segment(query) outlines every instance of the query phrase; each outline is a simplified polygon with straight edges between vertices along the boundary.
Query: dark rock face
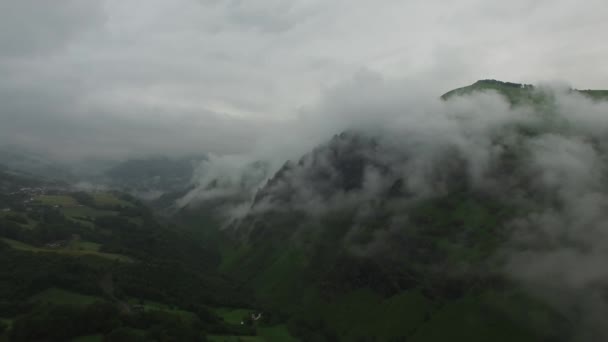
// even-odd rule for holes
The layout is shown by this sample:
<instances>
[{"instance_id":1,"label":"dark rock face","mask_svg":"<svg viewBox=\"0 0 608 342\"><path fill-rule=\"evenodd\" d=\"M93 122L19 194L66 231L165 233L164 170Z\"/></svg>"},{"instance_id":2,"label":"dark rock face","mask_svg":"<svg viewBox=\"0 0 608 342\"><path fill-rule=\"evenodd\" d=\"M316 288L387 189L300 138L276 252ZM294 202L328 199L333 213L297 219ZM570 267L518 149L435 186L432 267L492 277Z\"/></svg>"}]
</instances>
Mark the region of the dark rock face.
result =
<instances>
[{"instance_id":1,"label":"dark rock face","mask_svg":"<svg viewBox=\"0 0 608 342\"><path fill-rule=\"evenodd\" d=\"M412 192L407 183L407 166L410 162L410 153L417 153L407 149L399 149L383 143L378 139L358 132L348 131L335 136L326 144L319 147L301 158L297 163L288 162L257 192L252 207L253 211L265 205L281 210L294 209L303 202L329 202L337 196L359 197L363 200L369 200L371 192L376 200L411 196ZM429 167L425 177L437 192L452 192L462 190L467 187L467 162L453 149L448 148L438 156L437 163Z\"/></svg>"},{"instance_id":2,"label":"dark rock face","mask_svg":"<svg viewBox=\"0 0 608 342\"><path fill-rule=\"evenodd\" d=\"M310 153L302 157L297 163L287 162L267 183L256 195L253 207L267 201L282 205L288 205L296 201L303 192L317 200L327 200L337 193L351 193L363 189L367 170L372 169L384 176L389 176L391 171L389 166L382 158L377 140L359 133L348 131L335 136L326 144L317 148Z\"/></svg>"}]
</instances>

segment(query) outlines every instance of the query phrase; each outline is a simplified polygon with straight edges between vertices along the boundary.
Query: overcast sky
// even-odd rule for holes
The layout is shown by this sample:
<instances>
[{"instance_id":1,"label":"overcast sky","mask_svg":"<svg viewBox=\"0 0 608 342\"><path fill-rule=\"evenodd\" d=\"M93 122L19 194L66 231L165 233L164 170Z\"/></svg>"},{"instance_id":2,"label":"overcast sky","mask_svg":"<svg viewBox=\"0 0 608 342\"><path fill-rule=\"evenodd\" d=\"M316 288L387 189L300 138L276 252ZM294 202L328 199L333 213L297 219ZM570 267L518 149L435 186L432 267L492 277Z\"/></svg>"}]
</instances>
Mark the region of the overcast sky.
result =
<instances>
[{"instance_id":1,"label":"overcast sky","mask_svg":"<svg viewBox=\"0 0 608 342\"><path fill-rule=\"evenodd\" d=\"M563 80L578 88L608 88L608 47L604 33L608 31L608 4L603 0L518 0L506 1L464 0L448 3L437 0L223 0L0 0L0 142L42 148L62 157L121 156L143 153L201 152L230 153L248 151L262 134L303 112L303 108L315 105L331 88L348 81L364 70L388 79L414 79L440 96L445 91L485 78L531 83L547 80Z\"/></svg>"}]
</instances>

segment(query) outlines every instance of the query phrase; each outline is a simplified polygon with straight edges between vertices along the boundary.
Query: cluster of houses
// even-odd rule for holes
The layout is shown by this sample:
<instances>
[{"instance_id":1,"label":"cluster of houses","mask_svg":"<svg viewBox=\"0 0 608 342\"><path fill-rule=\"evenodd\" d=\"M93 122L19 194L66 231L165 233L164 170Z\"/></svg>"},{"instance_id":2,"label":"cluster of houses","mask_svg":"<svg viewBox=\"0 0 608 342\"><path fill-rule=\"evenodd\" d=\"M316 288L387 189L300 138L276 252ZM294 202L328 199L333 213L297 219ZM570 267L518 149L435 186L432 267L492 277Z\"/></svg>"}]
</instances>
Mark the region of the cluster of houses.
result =
<instances>
[{"instance_id":1,"label":"cluster of houses","mask_svg":"<svg viewBox=\"0 0 608 342\"><path fill-rule=\"evenodd\" d=\"M69 189L65 187L59 186L44 186L42 187L22 187L15 191L8 194L11 195L20 195L26 197L33 198L41 195L45 195L60 194L69 191Z\"/></svg>"},{"instance_id":2,"label":"cluster of houses","mask_svg":"<svg viewBox=\"0 0 608 342\"><path fill-rule=\"evenodd\" d=\"M20 188L16 191L8 193L14 205L25 206L25 210L30 211L32 210L32 206L36 204L36 198L42 195L53 195L65 193L70 190L60 187L55 186L51 187L24 187ZM10 207L1 208L0 211L5 212L9 212L13 209ZM52 207L58 208L62 207L59 205L55 205Z\"/></svg>"},{"instance_id":3,"label":"cluster of houses","mask_svg":"<svg viewBox=\"0 0 608 342\"><path fill-rule=\"evenodd\" d=\"M12 195L17 195L17 194L33 196L42 195L46 193L46 188L40 187L23 187L18 190L11 193L9 194Z\"/></svg>"}]
</instances>

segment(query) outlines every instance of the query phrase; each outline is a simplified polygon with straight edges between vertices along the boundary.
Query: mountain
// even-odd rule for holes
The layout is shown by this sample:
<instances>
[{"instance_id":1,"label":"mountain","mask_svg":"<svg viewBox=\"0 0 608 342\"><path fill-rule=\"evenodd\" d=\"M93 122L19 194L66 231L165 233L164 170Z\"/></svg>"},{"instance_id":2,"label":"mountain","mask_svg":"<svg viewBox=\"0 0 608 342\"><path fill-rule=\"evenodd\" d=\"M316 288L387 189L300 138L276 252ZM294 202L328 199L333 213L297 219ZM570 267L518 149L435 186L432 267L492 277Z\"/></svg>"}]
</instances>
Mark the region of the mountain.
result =
<instances>
[{"instance_id":1,"label":"mountain","mask_svg":"<svg viewBox=\"0 0 608 342\"><path fill-rule=\"evenodd\" d=\"M76 178L68 166L63 163L55 161L44 155L44 153L18 147L14 146L2 146L0 149L0 165L3 165L5 168L14 172L39 178L43 178L49 180L72 181Z\"/></svg>"},{"instance_id":2,"label":"mountain","mask_svg":"<svg viewBox=\"0 0 608 342\"><path fill-rule=\"evenodd\" d=\"M531 84L523 84L510 82L506 82L490 79L476 81L471 85L452 90L440 96L444 100L448 100L453 97L469 95L482 92L494 91L504 96L512 105L527 104L537 104L546 100L547 95L538 87ZM569 89L569 92L577 93L595 100L608 100L608 90L587 90Z\"/></svg>"},{"instance_id":3,"label":"mountain","mask_svg":"<svg viewBox=\"0 0 608 342\"><path fill-rule=\"evenodd\" d=\"M239 247L225 258L224 269L227 273L253 286L258 297L272 310L285 312L293 317L292 324L303 340L338 338L345 341L374 338L381 340L442 340L448 336L460 336L460 340L511 340L510 334L517 332L518 340L536 340L564 336L565 318L520 292L507 277L496 270L498 261L491 258L507 236L505 224L518 209L502 197L511 195L505 187L499 196L466 183L466 160L453 151L445 151L429 174L430 196L419 196L409 187L407 177L397 165L407 166L409 154L393 151L379 139L355 132L344 132L295 163L287 163L257 194L249 215L232 227ZM509 175L500 172L497 164L496 183L513 184ZM545 322L551 322L551 329L538 328ZM536 318L528 317L533 304ZM487 330L479 331L472 323Z\"/></svg>"},{"instance_id":4,"label":"mountain","mask_svg":"<svg viewBox=\"0 0 608 342\"><path fill-rule=\"evenodd\" d=\"M478 131L471 131L470 122L490 120L485 112L478 117L446 117L446 126L457 128L434 135L409 131L408 135L370 135L363 131L345 131L294 162L288 162L256 192L247 215L233 222L227 231L234 241L223 257L222 271L246 283L252 284L258 298L270 310L288 315L291 331L304 340L343 340L420 341L441 340L476 341L501 340L536 341L569 341L581 335L604 336L600 326L586 327L588 307L573 303L567 312L548 292L540 295L526 287L533 284L579 300L608 288L602 281L590 290L574 290L541 278L545 271L568 283L570 272L552 264L575 243L585 250L599 249L585 238L565 233L585 222L608 222L602 214L585 218L608 198L602 171L605 166L604 136L580 113L556 109L555 95L530 85L485 80L443 95L444 100L490 90L505 96L514 105L543 105L542 110L522 113L508 112ZM607 92L568 90L564 96L578 92L595 100L603 98ZM530 255L536 255L538 262L530 262Z\"/></svg>"}]
</instances>

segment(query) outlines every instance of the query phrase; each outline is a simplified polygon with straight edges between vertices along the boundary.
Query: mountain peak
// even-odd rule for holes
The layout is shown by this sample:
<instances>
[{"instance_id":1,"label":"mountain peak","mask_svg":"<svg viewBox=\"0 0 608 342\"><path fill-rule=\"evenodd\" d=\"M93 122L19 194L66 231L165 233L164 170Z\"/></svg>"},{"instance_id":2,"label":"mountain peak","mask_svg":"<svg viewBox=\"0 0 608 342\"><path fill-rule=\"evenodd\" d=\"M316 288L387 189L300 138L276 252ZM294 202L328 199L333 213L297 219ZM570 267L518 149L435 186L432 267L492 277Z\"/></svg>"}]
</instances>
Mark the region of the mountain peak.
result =
<instances>
[{"instance_id":1,"label":"mountain peak","mask_svg":"<svg viewBox=\"0 0 608 342\"><path fill-rule=\"evenodd\" d=\"M531 84L508 82L492 79L482 79L468 86L457 88L447 92L441 96L441 100L448 100L455 96L465 96L480 92L494 91L505 97L512 105L527 104L534 104L543 103L546 99L546 94L542 94L534 91L538 88ZM571 87L570 92L576 92L594 100L608 100L608 90L579 90Z\"/></svg>"}]
</instances>

